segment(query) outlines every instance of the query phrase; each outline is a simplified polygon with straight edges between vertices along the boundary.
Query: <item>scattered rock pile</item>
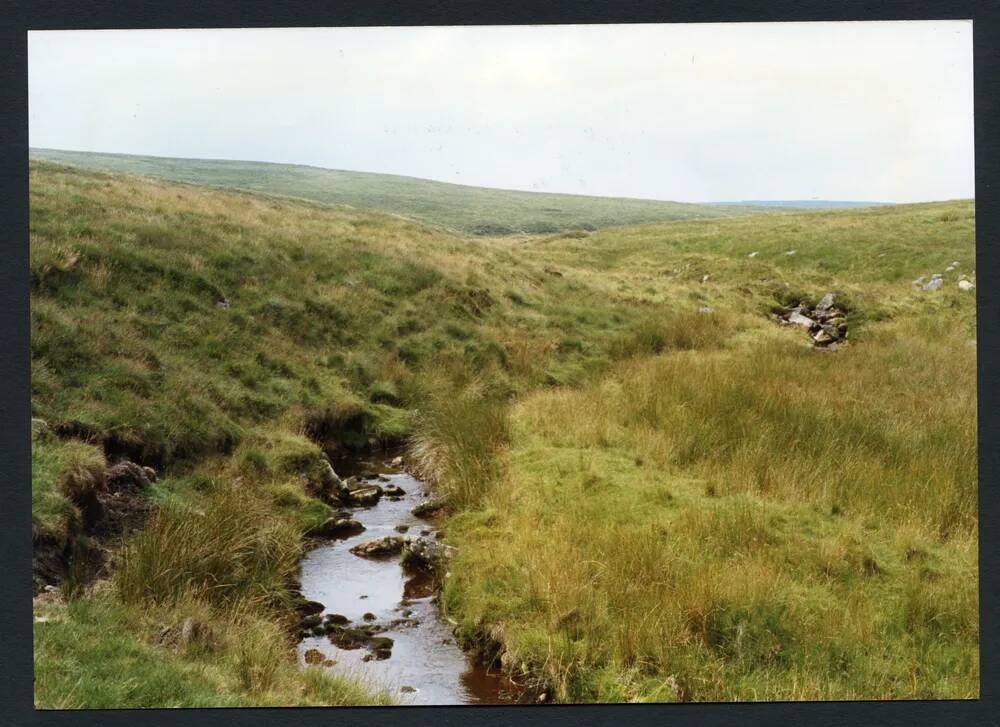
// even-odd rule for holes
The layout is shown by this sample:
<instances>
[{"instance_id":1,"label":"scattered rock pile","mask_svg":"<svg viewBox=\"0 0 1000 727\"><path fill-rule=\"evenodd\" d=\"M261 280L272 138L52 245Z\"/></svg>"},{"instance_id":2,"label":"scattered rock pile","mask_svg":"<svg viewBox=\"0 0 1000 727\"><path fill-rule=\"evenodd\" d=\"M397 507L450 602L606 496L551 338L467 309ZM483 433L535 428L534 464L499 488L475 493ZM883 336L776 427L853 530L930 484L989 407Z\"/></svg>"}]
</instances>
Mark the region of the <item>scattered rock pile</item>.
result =
<instances>
[{"instance_id":1,"label":"scattered rock pile","mask_svg":"<svg viewBox=\"0 0 1000 727\"><path fill-rule=\"evenodd\" d=\"M944 276L940 273L934 273L927 276L921 276L912 281L911 285L915 290L927 292L935 291L941 289L945 283ZM957 277L957 285L960 290L965 291L970 291L976 288L974 281L975 276L973 271L970 275L960 274ZM960 266L959 261L955 261L945 268L945 273L954 273Z\"/></svg>"},{"instance_id":2,"label":"scattered rock pile","mask_svg":"<svg viewBox=\"0 0 1000 727\"><path fill-rule=\"evenodd\" d=\"M847 342L848 330L845 310L836 304L836 294L828 292L814 307L804 300L781 307L776 314L781 324L796 326L808 332L815 346L827 350L834 350Z\"/></svg>"}]
</instances>

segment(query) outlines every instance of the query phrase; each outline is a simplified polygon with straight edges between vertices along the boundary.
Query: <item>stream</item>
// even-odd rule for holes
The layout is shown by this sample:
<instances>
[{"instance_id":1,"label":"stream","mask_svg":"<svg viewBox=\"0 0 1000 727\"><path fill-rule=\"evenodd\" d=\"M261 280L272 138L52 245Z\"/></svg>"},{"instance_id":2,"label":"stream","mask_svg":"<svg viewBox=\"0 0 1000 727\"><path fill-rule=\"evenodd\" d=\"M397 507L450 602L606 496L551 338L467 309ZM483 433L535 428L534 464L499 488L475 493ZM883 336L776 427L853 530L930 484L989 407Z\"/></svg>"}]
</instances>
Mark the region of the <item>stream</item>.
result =
<instances>
[{"instance_id":1,"label":"stream","mask_svg":"<svg viewBox=\"0 0 1000 727\"><path fill-rule=\"evenodd\" d=\"M306 553L301 563L301 589L305 598L324 604L323 616L337 613L350 621L351 625L371 624L383 630L378 635L394 640L389 658L376 658L365 648L340 648L327 636L305 636L298 645L299 664L319 663L333 672L353 677L372 687L387 689L398 703L430 705L513 703L516 699L515 688L508 679L462 651L439 610L432 579L424 573L404 571L398 554L379 558L361 557L348 551L355 545L385 536L424 537L434 538L438 532L432 520L413 516L411 509L427 499L423 483L399 469L391 467L387 458L377 456L368 460L338 461L334 467L341 476L361 475L382 486L396 485L406 492L399 500L383 497L372 507L351 508L352 517L364 524L365 532L340 539L323 541Z\"/></svg>"}]
</instances>

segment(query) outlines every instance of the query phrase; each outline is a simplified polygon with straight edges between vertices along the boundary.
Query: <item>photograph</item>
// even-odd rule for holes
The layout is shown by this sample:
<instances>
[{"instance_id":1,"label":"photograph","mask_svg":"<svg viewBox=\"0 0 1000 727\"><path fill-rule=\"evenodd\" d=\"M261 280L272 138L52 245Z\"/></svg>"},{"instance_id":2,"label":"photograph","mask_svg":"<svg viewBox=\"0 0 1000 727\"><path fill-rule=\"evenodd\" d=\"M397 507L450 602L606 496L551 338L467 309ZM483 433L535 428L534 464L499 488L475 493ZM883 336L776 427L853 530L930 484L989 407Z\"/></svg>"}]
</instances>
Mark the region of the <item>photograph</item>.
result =
<instances>
[{"instance_id":1,"label":"photograph","mask_svg":"<svg viewBox=\"0 0 1000 727\"><path fill-rule=\"evenodd\" d=\"M491 705L534 711L565 704L980 700L979 460L973 19L854 21L28 30L26 99L30 301L31 638L34 710Z\"/></svg>"}]
</instances>

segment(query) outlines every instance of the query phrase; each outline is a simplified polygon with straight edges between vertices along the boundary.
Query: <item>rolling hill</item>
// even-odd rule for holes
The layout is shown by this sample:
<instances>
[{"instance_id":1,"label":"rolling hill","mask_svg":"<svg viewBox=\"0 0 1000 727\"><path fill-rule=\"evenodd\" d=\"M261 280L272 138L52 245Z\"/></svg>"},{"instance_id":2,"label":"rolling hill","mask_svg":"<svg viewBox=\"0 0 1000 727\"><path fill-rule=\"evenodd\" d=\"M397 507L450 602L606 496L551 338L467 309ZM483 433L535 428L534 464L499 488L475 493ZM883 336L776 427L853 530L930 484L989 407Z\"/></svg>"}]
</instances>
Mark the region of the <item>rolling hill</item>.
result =
<instances>
[{"instance_id":1,"label":"rolling hill","mask_svg":"<svg viewBox=\"0 0 1000 727\"><path fill-rule=\"evenodd\" d=\"M568 230L592 230L621 225L736 216L754 212L775 212L774 208L683 203L667 201L529 192L459 185L405 176L326 169L309 166L246 161L186 159L41 149L30 149L30 157L90 169L137 174L178 182L232 189L239 189L342 205L399 215L475 235L504 235L520 233L547 233Z\"/></svg>"}]
</instances>

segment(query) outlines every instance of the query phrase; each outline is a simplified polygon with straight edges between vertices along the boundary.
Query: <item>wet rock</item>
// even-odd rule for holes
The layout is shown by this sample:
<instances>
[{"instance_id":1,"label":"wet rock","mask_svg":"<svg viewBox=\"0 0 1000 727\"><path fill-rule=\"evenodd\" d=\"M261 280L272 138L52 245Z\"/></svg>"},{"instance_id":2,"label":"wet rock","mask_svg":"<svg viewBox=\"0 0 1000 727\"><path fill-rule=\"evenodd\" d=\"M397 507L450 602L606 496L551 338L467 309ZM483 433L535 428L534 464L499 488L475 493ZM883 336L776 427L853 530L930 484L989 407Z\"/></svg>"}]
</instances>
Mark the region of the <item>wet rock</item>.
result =
<instances>
[{"instance_id":1,"label":"wet rock","mask_svg":"<svg viewBox=\"0 0 1000 727\"><path fill-rule=\"evenodd\" d=\"M322 624L323 620L319 614L312 614L302 618L300 622L300 628L303 630L310 630Z\"/></svg>"},{"instance_id":2,"label":"wet rock","mask_svg":"<svg viewBox=\"0 0 1000 727\"><path fill-rule=\"evenodd\" d=\"M376 618L374 614L370 612L366 612L361 618L365 621L371 622L369 621L374 621Z\"/></svg>"},{"instance_id":3,"label":"wet rock","mask_svg":"<svg viewBox=\"0 0 1000 727\"><path fill-rule=\"evenodd\" d=\"M409 526L404 524L400 524L395 526L394 530L397 532L401 533L405 533L409 530Z\"/></svg>"},{"instance_id":4,"label":"wet rock","mask_svg":"<svg viewBox=\"0 0 1000 727\"><path fill-rule=\"evenodd\" d=\"M411 509L411 514L420 517L426 516L431 514L446 507L447 503L443 498L432 498L418 505Z\"/></svg>"},{"instance_id":5,"label":"wet rock","mask_svg":"<svg viewBox=\"0 0 1000 727\"><path fill-rule=\"evenodd\" d=\"M367 645L374 655L376 659L383 660L391 657L391 651L394 644L393 638L385 637L372 637L369 641Z\"/></svg>"},{"instance_id":6,"label":"wet rock","mask_svg":"<svg viewBox=\"0 0 1000 727\"><path fill-rule=\"evenodd\" d=\"M454 552L454 548L426 538L407 539L402 551L401 562L405 567L418 569L431 573L439 573L445 571L448 562Z\"/></svg>"},{"instance_id":7,"label":"wet rock","mask_svg":"<svg viewBox=\"0 0 1000 727\"><path fill-rule=\"evenodd\" d=\"M399 690L402 693L413 693L417 692L417 689L411 686L407 685L402 685Z\"/></svg>"},{"instance_id":8,"label":"wet rock","mask_svg":"<svg viewBox=\"0 0 1000 727\"><path fill-rule=\"evenodd\" d=\"M395 497L401 497L406 494L404 490L400 487L391 483L383 488L383 493L388 496Z\"/></svg>"},{"instance_id":9,"label":"wet rock","mask_svg":"<svg viewBox=\"0 0 1000 727\"><path fill-rule=\"evenodd\" d=\"M322 652L317 649L310 649L305 652L304 657L305 663L309 665L319 665L324 664L325 658Z\"/></svg>"},{"instance_id":10,"label":"wet rock","mask_svg":"<svg viewBox=\"0 0 1000 727\"><path fill-rule=\"evenodd\" d=\"M349 491L349 501L358 506L371 506L376 504L382 496L383 492L382 488L376 485L372 485L354 489Z\"/></svg>"},{"instance_id":11,"label":"wet rock","mask_svg":"<svg viewBox=\"0 0 1000 727\"><path fill-rule=\"evenodd\" d=\"M350 622L347 617L340 614L332 613L326 615L324 619L324 623L328 625L345 625Z\"/></svg>"},{"instance_id":12,"label":"wet rock","mask_svg":"<svg viewBox=\"0 0 1000 727\"><path fill-rule=\"evenodd\" d=\"M331 517L321 524L311 529L307 534L320 537L346 537L358 534L362 532L366 529L363 524L354 519L346 517Z\"/></svg>"},{"instance_id":13,"label":"wet rock","mask_svg":"<svg viewBox=\"0 0 1000 727\"><path fill-rule=\"evenodd\" d=\"M387 555L398 553L402 550L404 543L404 539L400 536L385 536L385 537L365 542L351 548L349 552L362 557L367 557Z\"/></svg>"},{"instance_id":14,"label":"wet rock","mask_svg":"<svg viewBox=\"0 0 1000 727\"><path fill-rule=\"evenodd\" d=\"M298 613L303 617L321 614L325 607L322 603L312 600L304 600L298 604L297 609Z\"/></svg>"}]
</instances>

